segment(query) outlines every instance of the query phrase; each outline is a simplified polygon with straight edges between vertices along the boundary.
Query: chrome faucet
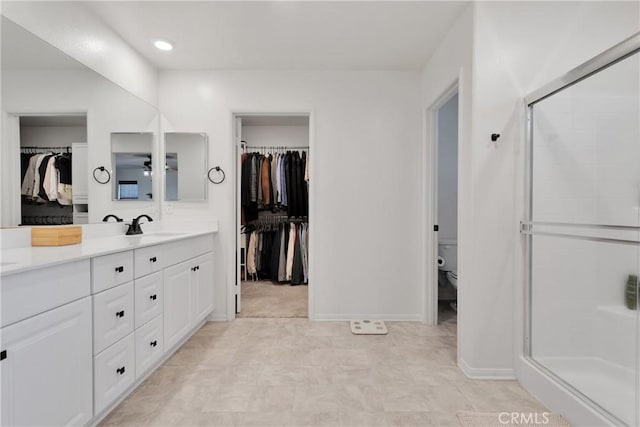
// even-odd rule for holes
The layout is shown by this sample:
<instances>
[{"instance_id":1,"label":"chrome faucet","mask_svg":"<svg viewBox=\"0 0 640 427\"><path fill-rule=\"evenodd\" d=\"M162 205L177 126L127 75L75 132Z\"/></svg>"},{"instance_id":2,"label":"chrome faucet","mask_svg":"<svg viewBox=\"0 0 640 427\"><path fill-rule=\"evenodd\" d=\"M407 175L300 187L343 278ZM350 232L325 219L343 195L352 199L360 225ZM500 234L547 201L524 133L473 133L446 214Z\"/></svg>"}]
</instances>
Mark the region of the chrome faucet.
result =
<instances>
[{"instance_id":1,"label":"chrome faucet","mask_svg":"<svg viewBox=\"0 0 640 427\"><path fill-rule=\"evenodd\" d=\"M115 222L123 222L123 219L113 214L108 214L110 215L106 215L102 220L104 222L108 222L109 218L113 218L117 221Z\"/></svg>"},{"instance_id":2,"label":"chrome faucet","mask_svg":"<svg viewBox=\"0 0 640 427\"><path fill-rule=\"evenodd\" d=\"M150 222L154 221L151 217L145 214L143 214L133 219L131 224L129 224L129 227L126 233L126 235L134 235L143 234L143 232L140 226L140 219L145 218Z\"/></svg>"}]
</instances>

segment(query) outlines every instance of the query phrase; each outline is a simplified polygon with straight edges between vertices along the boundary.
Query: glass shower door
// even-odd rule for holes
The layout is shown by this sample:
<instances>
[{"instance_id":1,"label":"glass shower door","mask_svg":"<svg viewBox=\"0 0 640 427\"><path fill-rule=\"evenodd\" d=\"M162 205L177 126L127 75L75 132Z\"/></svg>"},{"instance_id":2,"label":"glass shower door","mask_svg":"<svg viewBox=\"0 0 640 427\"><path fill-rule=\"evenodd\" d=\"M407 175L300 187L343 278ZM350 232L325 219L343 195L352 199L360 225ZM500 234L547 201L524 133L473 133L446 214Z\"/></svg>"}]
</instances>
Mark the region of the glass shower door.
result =
<instances>
[{"instance_id":1,"label":"glass shower door","mask_svg":"<svg viewBox=\"0 0 640 427\"><path fill-rule=\"evenodd\" d=\"M526 346L529 358L575 393L590 402L617 424L640 425L640 354L640 319L637 302L640 264L640 56L637 52L589 76L530 104L529 191L528 220L523 227L529 235L528 283L529 314Z\"/></svg>"}]
</instances>

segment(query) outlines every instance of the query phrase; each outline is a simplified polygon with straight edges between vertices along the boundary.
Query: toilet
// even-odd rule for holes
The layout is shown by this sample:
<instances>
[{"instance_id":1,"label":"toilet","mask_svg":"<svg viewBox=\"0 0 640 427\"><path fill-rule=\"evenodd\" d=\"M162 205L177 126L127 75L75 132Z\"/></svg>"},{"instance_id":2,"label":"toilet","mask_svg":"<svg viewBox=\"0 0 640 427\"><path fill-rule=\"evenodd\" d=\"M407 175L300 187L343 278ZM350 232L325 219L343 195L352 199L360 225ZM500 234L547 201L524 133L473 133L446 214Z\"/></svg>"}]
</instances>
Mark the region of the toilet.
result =
<instances>
[{"instance_id":1,"label":"toilet","mask_svg":"<svg viewBox=\"0 0 640 427\"><path fill-rule=\"evenodd\" d=\"M438 246L438 267L441 272L445 273L449 284L457 290L457 241L439 241Z\"/></svg>"}]
</instances>

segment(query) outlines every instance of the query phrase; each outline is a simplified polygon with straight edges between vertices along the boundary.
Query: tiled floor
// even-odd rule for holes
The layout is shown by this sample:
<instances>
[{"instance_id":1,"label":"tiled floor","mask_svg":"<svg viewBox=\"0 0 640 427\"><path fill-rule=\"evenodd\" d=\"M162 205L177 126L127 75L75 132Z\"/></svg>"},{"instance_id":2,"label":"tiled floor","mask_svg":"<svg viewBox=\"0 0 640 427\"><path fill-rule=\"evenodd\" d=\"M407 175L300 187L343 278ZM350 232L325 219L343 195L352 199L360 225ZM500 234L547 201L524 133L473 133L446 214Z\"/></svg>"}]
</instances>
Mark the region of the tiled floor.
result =
<instances>
[{"instance_id":1,"label":"tiled floor","mask_svg":"<svg viewBox=\"0 0 640 427\"><path fill-rule=\"evenodd\" d=\"M458 426L457 410L498 411L544 411L544 407L514 381L480 381L467 379L455 365L455 318L448 317L440 327L430 327L416 322L388 322L389 335L383 336L353 336L346 322L311 322L305 319L238 319L229 323L208 323L118 407L101 425L209 426Z\"/></svg>"},{"instance_id":2,"label":"tiled floor","mask_svg":"<svg viewBox=\"0 0 640 427\"><path fill-rule=\"evenodd\" d=\"M264 280L260 281L243 281L241 289L242 295L242 310L238 317L263 317L272 318L293 317L308 318L308 285L300 285L292 286L288 283L282 284Z\"/></svg>"}]
</instances>

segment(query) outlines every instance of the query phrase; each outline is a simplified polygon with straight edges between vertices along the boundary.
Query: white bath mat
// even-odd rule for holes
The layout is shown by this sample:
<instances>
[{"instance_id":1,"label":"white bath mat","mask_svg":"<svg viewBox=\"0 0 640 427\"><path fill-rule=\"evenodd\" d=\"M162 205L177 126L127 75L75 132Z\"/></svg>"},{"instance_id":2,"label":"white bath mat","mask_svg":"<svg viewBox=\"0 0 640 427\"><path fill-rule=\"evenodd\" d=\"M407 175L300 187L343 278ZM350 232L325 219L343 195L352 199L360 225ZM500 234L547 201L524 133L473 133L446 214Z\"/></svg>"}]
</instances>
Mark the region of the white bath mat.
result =
<instances>
[{"instance_id":1,"label":"white bath mat","mask_svg":"<svg viewBox=\"0 0 640 427\"><path fill-rule=\"evenodd\" d=\"M351 331L353 334L364 335L386 335L388 331L383 321L375 320L350 320Z\"/></svg>"}]
</instances>

